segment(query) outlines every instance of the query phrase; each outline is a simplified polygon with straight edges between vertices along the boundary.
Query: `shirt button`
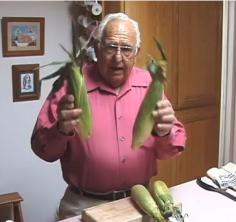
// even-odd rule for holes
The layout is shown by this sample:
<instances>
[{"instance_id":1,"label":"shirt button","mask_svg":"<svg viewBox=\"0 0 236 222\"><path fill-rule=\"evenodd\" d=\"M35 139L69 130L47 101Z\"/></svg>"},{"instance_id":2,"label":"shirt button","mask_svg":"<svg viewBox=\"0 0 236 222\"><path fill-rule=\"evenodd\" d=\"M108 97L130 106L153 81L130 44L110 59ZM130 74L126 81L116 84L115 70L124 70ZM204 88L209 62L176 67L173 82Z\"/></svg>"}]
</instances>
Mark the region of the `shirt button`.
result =
<instances>
[{"instance_id":1,"label":"shirt button","mask_svg":"<svg viewBox=\"0 0 236 222\"><path fill-rule=\"evenodd\" d=\"M121 120L122 118L122 116L120 116L119 115L118 120Z\"/></svg>"},{"instance_id":2,"label":"shirt button","mask_svg":"<svg viewBox=\"0 0 236 222\"><path fill-rule=\"evenodd\" d=\"M123 163L127 162L126 161L126 158L124 158L120 161Z\"/></svg>"},{"instance_id":3,"label":"shirt button","mask_svg":"<svg viewBox=\"0 0 236 222\"><path fill-rule=\"evenodd\" d=\"M123 135L121 138L120 136L120 141L125 141L125 137Z\"/></svg>"}]
</instances>

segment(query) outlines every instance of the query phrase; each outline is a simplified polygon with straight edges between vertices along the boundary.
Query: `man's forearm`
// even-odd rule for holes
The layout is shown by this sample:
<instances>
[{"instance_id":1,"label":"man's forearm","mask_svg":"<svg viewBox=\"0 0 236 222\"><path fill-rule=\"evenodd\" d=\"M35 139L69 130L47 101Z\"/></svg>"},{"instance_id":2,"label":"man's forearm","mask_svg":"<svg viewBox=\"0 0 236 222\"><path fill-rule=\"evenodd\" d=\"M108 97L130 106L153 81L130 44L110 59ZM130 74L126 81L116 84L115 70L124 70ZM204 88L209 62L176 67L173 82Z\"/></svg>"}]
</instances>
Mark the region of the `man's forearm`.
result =
<instances>
[{"instance_id":1,"label":"man's forearm","mask_svg":"<svg viewBox=\"0 0 236 222\"><path fill-rule=\"evenodd\" d=\"M31 143L33 151L41 158L47 161L52 162L57 160L65 153L66 149L66 145L68 140L68 136L64 135L63 135L58 131L56 123L49 128L43 128L43 127L36 129L35 130L31 138Z\"/></svg>"}]
</instances>

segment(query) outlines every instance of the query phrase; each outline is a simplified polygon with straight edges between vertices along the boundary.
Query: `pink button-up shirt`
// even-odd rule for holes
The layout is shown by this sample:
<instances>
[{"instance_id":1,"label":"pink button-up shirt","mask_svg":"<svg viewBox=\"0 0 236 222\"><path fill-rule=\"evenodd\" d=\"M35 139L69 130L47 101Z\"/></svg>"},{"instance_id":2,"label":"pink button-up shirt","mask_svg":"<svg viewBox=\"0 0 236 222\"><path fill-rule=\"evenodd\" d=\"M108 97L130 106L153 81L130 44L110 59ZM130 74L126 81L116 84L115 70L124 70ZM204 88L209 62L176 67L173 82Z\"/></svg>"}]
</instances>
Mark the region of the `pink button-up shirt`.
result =
<instances>
[{"instance_id":1,"label":"pink button-up shirt","mask_svg":"<svg viewBox=\"0 0 236 222\"><path fill-rule=\"evenodd\" d=\"M144 184L148 182L151 176L157 173L156 159L164 159L173 157L182 151L184 147L186 138L184 127L180 122L176 121L175 125L168 136L163 137L151 136L141 148L137 150L131 149L132 135L132 130L137 113L151 80L149 73L145 70L134 67L126 84L123 86L118 94L112 89L105 85L100 79L98 74L96 65L86 66L84 71L90 104L92 112L92 120L93 124L91 137L88 139L83 139L79 135L69 136L62 135L57 129L58 109L58 103L61 99L69 91L68 82L65 80L63 85L57 92L51 92L44 104L39 114L32 137L32 150L41 158L49 162L60 160L62 168L63 176L66 182L83 190L98 192L106 192L114 190L121 190L132 186L139 183Z\"/></svg>"}]
</instances>

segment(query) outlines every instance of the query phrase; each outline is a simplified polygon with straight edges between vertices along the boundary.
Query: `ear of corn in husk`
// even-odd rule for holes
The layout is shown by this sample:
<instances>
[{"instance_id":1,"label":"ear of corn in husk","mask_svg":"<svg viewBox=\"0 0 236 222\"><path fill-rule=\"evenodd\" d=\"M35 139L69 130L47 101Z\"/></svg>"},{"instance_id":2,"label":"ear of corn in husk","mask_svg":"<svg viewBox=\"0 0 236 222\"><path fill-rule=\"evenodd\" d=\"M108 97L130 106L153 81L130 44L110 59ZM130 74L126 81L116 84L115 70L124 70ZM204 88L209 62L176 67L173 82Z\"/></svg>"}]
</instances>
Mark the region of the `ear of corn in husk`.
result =
<instances>
[{"instance_id":1,"label":"ear of corn in husk","mask_svg":"<svg viewBox=\"0 0 236 222\"><path fill-rule=\"evenodd\" d=\"M154 127L154 120L152 114L153 111L155 110L156 104L162 98L163 94L164 87L164 83L166 79L166 72L167 62L165 54L159 42L155 39L154 39L158 48L160 51L162 56L162 60L156 60L152 58L148 61L147 68L150 73L152 77L152 81L141 105L135 121L133 129L132 148L136 149L137 148L141 147L151 134Z\"/></svg>"},{"instance_id":2,"label":"ear of corn in husk","mask_svg":"<svg viewBox=\"0 0 236 222\"><path fill-rule=\"evenodd\" d=\"M164 181L160 180L153 180L155 181L150 181L149 188L150 191L161 212L161 213L166 219L175 218L176 221L184 222L184 217L188 215L186 213L183 217L182 212L182 205L183 204L179 203L178 204L174 202L174 199L169 189Z\"/></svg>"},{"instance_id":3,"label":"ear of corn in husk","mask_svg":"<svg viewBox=\"0 0 236 222\"><path fill-rule=\"evenodd\" d=\"M134 185L131 189L131 196L132 200L136 203L141 210L156 221L159 222L164 222L166 221L162 215L158 207L153 198L149 192L143 185L137 184L138 185Z\"/></svg>"},{"instance_id":4,"label":"ear of corn in husk","mask_svg":"<svg viewBox=\"0 0 236 222\"><path fill-rule=\"evenodd\" d=\"M165 183L166 182L164 182L160 180L157 180L150 183L149 188L152 195L158 206L165 218L167 218L173 215L174 211L174 201L169 189Z\"/></svg>"},{"instance_id":5,"label":"ear of corn in husk","mask_svg":"<svg viewBox=\"0 0 236 222\"><path fill-rule=\"evenodd\" d=\"M47 65L58 65L63 63L65 66L60 67L57 71L41 79L42 80L50 79L59 76L59 77L53 84L52 91L57 91L63 86L65 78L68 80L71 91L75 98L75 108L81 108L82 112L78 122L78 126L76 128L76 132L77 132L86 139L91 135L92 131L92 116L85 81L85 77L82 72L82 68L85 61L87 63L96 61L94 53L94 46L93 42L98 25L100 21L99 17L97 17L91 14L86 14L85 18L91 18L91 25L93 22L93 26L85 27L86 28L85 32L81 32L80 28L80 24L78 20L78 6L76 3L72 3L69 8L70 13L72 21L72 52L67 51L65 47L60 44L61 48L67 53L69 57L69 61L61 62L53 62Z\"/></svg>"},{"instance_id":6,"label":"ear of corn in husk","mask_svg":"<svg viewBox=\"0 0 236 222\"><path fill-rule=\"evenodd\" d=\"M83 62L85 51L85 47L86 45L78 51L78 55L74 56L70 53L61 45L64 51L68 54L71 59L72 62L66 64L67 68L67 74L69 79L69 83L73 93L75 100L74 102L75 108L81 108L82 110L81 116L80 116L77 127L75 128L77 132L85 138L86 138L90 137L92 129L92 118L89 101L86 86L85 79L81 68L83 64Z\"/></svg>"},{"instance_id":7,"label":"ear of corn in husk","mask_svg":"<svg viewBox=\"0 0 236 222\"><path fill-rule=\"evenodd\" d=\"M70 83L74 97L75 97L75 101L74 103L76 108L81 108L82 112L78 123L78 127L77 129L80 134L84 137L87 138L91 135L92 125L92 118L89 101L86 87L85 82L84 76L81 72L80 67L78 67L75 63L71 65L69 76Z\"/></svg>"},{"instance_id":8,"label":"ear of corn in husk","mask_svg":"<svg viewBox=\"0 0 236 222\"><path fill-rule=\"evenodd\" d=\"M82 112L77 125L75 129L82 137L86 138L90 137L92 130L92 116L86 87L84 75L81 68L83 64L84 55L85 51L85 46L78 51L77 55L73 55L69 52L61 45L60 45L65 52L67 53L70 58L70 61L66 62L65 65L55 72L45 77L40 80L44 80L52 78L56 76L60 77L54 82L53 86L53 90L57 90L61 87L63 83L63 79L69 79L69 85L74 96L75 100L74 104L76 108L81 108ZM61 64L61 63L54 62L47 65Z\"/></svg>"}]
</instances>

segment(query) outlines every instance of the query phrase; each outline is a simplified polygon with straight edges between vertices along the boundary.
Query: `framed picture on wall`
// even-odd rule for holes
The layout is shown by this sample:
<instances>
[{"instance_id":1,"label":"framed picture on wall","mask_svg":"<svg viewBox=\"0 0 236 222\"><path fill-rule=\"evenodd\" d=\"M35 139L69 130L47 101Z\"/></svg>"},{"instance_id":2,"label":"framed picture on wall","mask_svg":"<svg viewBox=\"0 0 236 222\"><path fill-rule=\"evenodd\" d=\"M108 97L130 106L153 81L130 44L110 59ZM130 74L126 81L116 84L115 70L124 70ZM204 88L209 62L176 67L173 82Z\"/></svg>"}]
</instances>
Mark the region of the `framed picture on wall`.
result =
<instances>
[{"instance_id":1,"label":"framed picture on wall","mask_svg":"<svg viewBox=\"0 0 236 222\"><path fill-rule=\"evenodd\" d=\"M44 47L45 25L45 18L41 17L2 17L2 43L3 57L20 56L25 56L44 55Z\"/></svg>"},{"instance_id":2,"label":"framed picture on wall","mask_svg":"<svg viewBox=\"0 0 236 222\"><path fill-rule=\"evenodd\" d=\"M13 96L13 100L14 102L21 101L35 100L39 99L40 95L40 91L39 70L39 64L24 64L20 65L13 65L12 68L12 80Z\"/></svg>"}]
</instances>

